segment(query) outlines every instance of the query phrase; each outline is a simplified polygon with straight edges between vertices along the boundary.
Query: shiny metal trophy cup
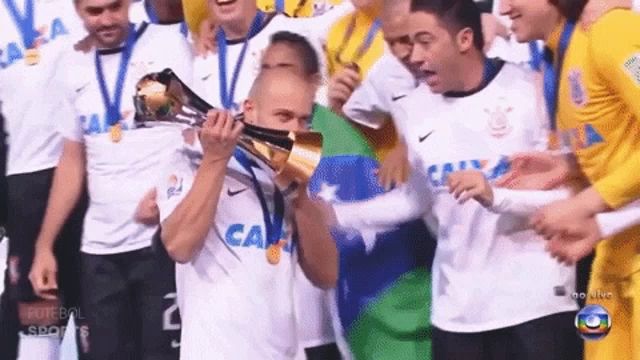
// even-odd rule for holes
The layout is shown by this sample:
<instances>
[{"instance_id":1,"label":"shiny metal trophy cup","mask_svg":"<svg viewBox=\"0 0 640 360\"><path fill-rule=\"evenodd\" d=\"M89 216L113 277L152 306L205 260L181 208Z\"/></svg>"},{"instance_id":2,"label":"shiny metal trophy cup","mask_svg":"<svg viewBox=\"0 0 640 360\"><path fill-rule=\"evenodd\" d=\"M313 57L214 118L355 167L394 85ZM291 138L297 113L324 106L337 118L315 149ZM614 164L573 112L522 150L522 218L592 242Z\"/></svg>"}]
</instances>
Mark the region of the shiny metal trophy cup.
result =
<instances>
[{"instance_id":1,"label":"shiny metal trophy cup","mask_svg":"<svg viewBox=\"0 0 640 360\"><path fill-rule=\"evenodd\" d=\"M264 128L245 123L245 127L239 141L239 146L258 162L263 169L267 166L272 172L277 185L282 189L286 189L292 182L299 183L304 183L308 181L320 161L322 149L322 134L315 132L297 132L283 131ZM181 81L172 70L166 68L163 72L147 74L138 82L134 99L136 110L136 125L141 126L150 126L177 123L200 127L206 120L206 113L214 108L198 96ZM235 117L236 121L244 121L244 116L240 114Z\"/></svg>"}]
</instances>

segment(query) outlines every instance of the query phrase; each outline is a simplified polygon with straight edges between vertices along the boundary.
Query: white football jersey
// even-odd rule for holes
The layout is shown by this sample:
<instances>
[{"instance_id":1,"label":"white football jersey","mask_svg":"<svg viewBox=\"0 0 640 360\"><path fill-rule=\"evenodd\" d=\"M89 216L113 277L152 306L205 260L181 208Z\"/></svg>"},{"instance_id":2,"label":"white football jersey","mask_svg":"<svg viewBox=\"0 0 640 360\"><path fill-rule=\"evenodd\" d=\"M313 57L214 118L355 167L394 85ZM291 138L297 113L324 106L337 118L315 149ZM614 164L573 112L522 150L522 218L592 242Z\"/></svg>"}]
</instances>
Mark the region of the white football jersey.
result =
<instances>
[{"instance_id":1,"label":"white football jersey","mask_svg":"<svg viewBox=\"0 0 640 360\"><path fill-rule=\"evenodd\" d=\"M46 87L48 82L56 71L61 54L84 36L85 32L77 15L72 1L64 0L50 0L48 1L34 1L34 27L37 33L36 40L39 57L37 64L28 65L25 59L25 48L19 28L14 21L6 4L0 4L0 92L0 112L5 116L5 130L8 134L7 175L33 172L57 166L62 147L62 141L56 130L56 124L61 120L59 110L62 100L59 89ZM22 15L26 14L25 0L15 0L18 12Z\"/></svg>"},{"instance_id":2,"label":"white football jersey","mask_svg":"<svg viewBox=\"0 0 640 360\"><path fill-rule=\"evenodd\" d=\"M181 131L175 127L136 128L134 121L135 110L133 98L137 81L147 73L160 71L171 67L181 78L190 79L192 59L190 49L179 34L170 29L149 24L137 41L130 61L123 89L121 109L122 139L118 142L112 141L105 115L105 108L97 79L95 63L95 51L100 52L109 95L113 97L115 85L123 49L95 50L86 54L73 51L66 54L55 80L71 105L72 113L61 119L60 132L67 139L85 144L87 162L88 186L90 201L84 224L82 251L91 254L110 254L131 251L149 246L156 227L139 224L134 221L135 210L142 197L154 187L175 152L182 149L183 140ZM167 56L166 49L171 49L171 56Z\"/></svg>"},{"instance_id":3,"label":"white football jersey","mask_svg":"<svg viewBox=\"0 0 640 360\"><path fill-rule=\"evenodd\" d=\"M532 72L507 62L489 84L475 93L452 97L431 94L426 86L421 86L408 96L398 101L392 112L395 119L402 119L404 136L410 150L414 168L410 182L405 186L367 202L354 204L335 205L340 224L358 228L370 225L386 227L432 212L438 221L437 248L432 269L432 324L444 330L454 332L479 332L508 327L559 312L576 310L577 306L571 295L575 290L575 268L559 265L545 250L545 241L527 227L528 217L494 214L472 199L461 206L448 191L447 176L454 171L478 169L492 182L508 170L508 157L518 152L546 149L546 126L544 113Z\"/></svg>"},{"instance_id":4,"label":"white football jersey","mask_svg":"<svg viewBox=\"0 0 640 360\"><path fill-rule=\"evenodd\" d=\"M343 107L343 111L348 118L353 121L376 129L381 128L390 116L392 103L404 97L416 88L418 84L414 77L398 59L386 50L383 55L372 67L365 78L360 85L352 94Z\"/></svg>"},{"instance_id":5,"label":"white football jersey","mask_svg":"<svg viewBox=\"0 0 640 360\"><path fill-rule=\"evenodd\" d=\"M181 359L228 360L263 359L274 360L293 359L297 350L297 342L294 303L294 275L297 263L293 241L292 208L286 204L282 239L287 240L279 263L272 265L267 261L266 250L268 246L263 215L259 199L249 174L235 159L230 159L214 221L202 248L188 264L176 264L178 300L182 320ZM163 185L158 187L158 203L161 219L165 220L191 189L194 180L195 168L188 157L184 157L167 177ZM274 184L261 169L253 168L263 190L272 215Z\"/></svg>"}]
</instances>

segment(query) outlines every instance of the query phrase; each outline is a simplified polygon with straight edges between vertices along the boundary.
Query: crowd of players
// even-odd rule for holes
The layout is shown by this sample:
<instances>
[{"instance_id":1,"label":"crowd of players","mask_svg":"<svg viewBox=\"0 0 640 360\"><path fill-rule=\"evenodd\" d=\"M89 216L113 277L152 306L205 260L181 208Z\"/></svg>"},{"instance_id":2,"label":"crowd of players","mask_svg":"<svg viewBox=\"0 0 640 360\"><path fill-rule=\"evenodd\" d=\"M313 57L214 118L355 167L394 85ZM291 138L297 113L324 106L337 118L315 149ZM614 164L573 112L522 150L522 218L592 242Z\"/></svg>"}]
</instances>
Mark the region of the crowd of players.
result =
<instances>
[{"instance_id":1,"label":"crowd of players","mask_svg":"<svg viewBox=\"0 0 640 360\"><path fill-rule=\"evenodd\" d=\"M639 251L640 188L637 138L640 134L640 20L638 1L504 0L490 4L495 15L483 14L473 0L372 0L256 3L252 0L183 0L4 0L0 12L0 106L7 136L7 227L9 253L0 321L0 359L58 359L61 330L74 313L79 359L357 359L343 339L331 291L341 276L340 256L332 235L334 228L383 232L409 220L423 218L438 242L431 272L431 347L420 353L435 359L640 359ZM316 121L345 118L375 146L381 165L377 176L388 192L368 201L334 203L309 195L305 186L284 186L273 174L236 147L244 125L232 116L242 112L247 123L273 129L296 131L313 129ZM176 126L136 128L133 98L136 82L145 74L169 68L214 108L200 131ZM573 326L581 277L589 280L589 291L611 294L607 299L587 298L606 307L615 323L606 339L583 345ZM586 271L575 265L595 249L595 261ZM203 22L185 22L184 14L207 13ZM408 337L399 342L424 342Z\"/></svg>"}]
</instances>

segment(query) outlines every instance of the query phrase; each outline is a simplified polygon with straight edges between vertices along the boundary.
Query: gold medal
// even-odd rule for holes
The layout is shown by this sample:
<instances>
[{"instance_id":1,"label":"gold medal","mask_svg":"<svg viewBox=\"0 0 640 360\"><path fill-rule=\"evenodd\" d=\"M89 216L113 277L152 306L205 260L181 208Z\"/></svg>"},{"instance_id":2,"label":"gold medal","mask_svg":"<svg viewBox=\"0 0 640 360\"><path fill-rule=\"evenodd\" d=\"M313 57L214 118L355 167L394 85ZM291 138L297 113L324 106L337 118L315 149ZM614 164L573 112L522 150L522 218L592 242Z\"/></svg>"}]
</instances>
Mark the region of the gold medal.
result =
<instances>
[{"instance_id":1,"label":"gold medal","mask_svg":"<svg viewBox=\"0 0 640 360\"><path fill-rule=\"evenodd\" d=\"M272 265L276 265L280 262L281 254L282 249L279 243L277 244L273 244L269 246L266 252L267 259L268 263Z\"/></svg>"},{"instance_id":2,"label":"gold medal","mask_svg":"<svg viewBox=\"0 0 640 360\"><path fill-rule=\"evenodd\" d=\"M122 140L122 129L121 124L117 123L111 126L109 131L112 142L117 143Z\"/></svg>"},{"instance_id":3,"label":"gold medal","mask_svg":"<svg viewBox=\"0 0 640 360\"><path fill-rule=\"evenodd\" d=\"M32 66L38 64L40 60L40 51L36 48L30 48L25 51L24 60L25 58L25 63L30 66Z\"/></svg>"}]
</instances>

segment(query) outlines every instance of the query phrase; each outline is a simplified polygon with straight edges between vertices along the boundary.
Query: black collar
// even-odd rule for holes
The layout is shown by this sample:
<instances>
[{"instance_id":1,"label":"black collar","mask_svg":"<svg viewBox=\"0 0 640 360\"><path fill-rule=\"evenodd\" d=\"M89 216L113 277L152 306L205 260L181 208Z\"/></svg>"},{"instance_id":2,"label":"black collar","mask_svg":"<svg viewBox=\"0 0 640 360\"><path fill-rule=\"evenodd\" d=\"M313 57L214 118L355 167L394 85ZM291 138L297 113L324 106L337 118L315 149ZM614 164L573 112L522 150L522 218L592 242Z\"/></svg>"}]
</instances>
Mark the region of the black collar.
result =
<instances>
[{"instance_id":1,"label":"black collar","mask_svg":"<svg viewBox=\"0 0 640 360\"><path fill-rule=\"evenodd\" d=\"M97 49L97 53L100 55L107 55L116 54L122 52L124 49L124 45L119 47L107 49ZM148 23L144 22L142 22L139 27L136 31L136 41L140 39L140 38L146 30L148 26Z\"/></svg>"},{"instance_id":2,"label":"black collar","mask_svg":"<svg viewBox=\"0 0 640 360\"><path fill-rule=\"evenodd\" d=\"M495 78L498 75L505 63L505 61L497 58L487 59L488 63L486 67L490 70L486 70L481 83L478 87L467 91L450 91L443 94L446 97L458 98L467 97L475 94L481 91L489 85Z\"/></svg>"}]
</instances>

